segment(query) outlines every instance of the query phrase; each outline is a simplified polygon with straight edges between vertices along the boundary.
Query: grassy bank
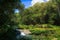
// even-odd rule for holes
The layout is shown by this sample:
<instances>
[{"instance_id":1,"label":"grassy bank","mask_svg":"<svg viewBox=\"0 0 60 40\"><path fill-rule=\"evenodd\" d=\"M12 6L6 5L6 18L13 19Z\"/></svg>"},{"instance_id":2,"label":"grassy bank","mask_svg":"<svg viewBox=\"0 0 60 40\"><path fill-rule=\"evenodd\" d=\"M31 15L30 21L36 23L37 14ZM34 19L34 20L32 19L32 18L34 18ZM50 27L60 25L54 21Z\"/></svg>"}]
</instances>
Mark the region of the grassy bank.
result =
<instances>
[{"instance_id":1,"label":"grassy bank","mask_svg":"<svg viewBox=\"0 0 60 40\"><path fill-rule=\"evenodd\" d=\"M21 29L26 29L27 30L28 29L31 33L32 34L28 34L32 36L32 40L60 40L60 26L51 25L43 24L41 25L19 25Z\"/></svg>"}]
</instances>

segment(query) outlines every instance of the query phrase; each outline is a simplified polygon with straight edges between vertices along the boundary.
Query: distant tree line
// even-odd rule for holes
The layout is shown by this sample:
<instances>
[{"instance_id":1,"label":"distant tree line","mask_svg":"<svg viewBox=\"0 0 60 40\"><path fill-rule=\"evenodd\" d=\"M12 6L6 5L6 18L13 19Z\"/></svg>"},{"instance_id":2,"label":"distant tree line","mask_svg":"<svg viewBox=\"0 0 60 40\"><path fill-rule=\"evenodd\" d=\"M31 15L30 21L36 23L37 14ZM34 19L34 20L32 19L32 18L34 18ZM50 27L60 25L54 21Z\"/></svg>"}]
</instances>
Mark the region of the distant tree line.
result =
<instances>
[{"instance_id":1,"label":"distant tree line","mask_svg":"<svg viewBox=\"0 0 60 40\"><path fill-rule=\"evenodd\" d=\"M27 25L34 24L32 25L39 24L49 24L60 25L60 4L59 6L60 2L59 0L50 0L50 1L43 3L37 3L31 7L28 8L24 10L21 16L22 18L22 23Z\"/></svg>"}]
</instances>

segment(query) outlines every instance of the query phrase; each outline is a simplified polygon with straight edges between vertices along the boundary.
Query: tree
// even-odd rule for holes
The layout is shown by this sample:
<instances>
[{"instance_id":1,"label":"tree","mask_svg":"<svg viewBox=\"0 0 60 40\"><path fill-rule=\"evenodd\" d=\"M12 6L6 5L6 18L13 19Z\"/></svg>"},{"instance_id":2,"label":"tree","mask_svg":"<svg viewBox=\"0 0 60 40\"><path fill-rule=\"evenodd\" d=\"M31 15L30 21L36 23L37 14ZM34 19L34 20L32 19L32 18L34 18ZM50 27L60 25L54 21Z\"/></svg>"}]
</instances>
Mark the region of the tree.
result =
<instances>
[{"instance_id":1,"label":"tree","mask_svg":"<svg viewBox=\"0 0 60 40\"><path fill-rule=\"evenodd\" d=\"M22 10L24 8L21 6L22 4L20 0L0 0L0 29L1 31L0 31L0 40L9 40L9 39L13 40L16 37L15 35L16 35L16 33L14 33L14 25L17 25L17 22L14 20L15 16L14 16L14 11L16 9ZM12 36L15 36L15 37ZM10 35L10 36L9 35ZM9 38L8 38L9 37Z\"/></svg>"},{"instance_id":2,"label":"tree","mask_svg":"<svg viewBox=\"0 0 60 40\"><path fill-rule=\"evenodd\" d=\"M33 6L26 9L24 11L22 14L23 14L22 19L24 24L50 24L59 25L60 23L59 19L60 20L59 14L60 16L60 10L59 12L60 8L59 3L60 3L59 0L50 0L50 1L43 3L37 3Z\"/></svg>"},{"instance_id":3,"label":"tree","mask_svg":"<svg viewBox=\"0 0 60 40\"><path fill-rule=\"evenodd\" d=\"M60 20L59 22L60 18L60 7L59 3L60 5L60 0L52 0L50 1L56 5L56 11L57 11L55 20L54 24L56 25L60 25Z\"/></svg>"}]
</instances>

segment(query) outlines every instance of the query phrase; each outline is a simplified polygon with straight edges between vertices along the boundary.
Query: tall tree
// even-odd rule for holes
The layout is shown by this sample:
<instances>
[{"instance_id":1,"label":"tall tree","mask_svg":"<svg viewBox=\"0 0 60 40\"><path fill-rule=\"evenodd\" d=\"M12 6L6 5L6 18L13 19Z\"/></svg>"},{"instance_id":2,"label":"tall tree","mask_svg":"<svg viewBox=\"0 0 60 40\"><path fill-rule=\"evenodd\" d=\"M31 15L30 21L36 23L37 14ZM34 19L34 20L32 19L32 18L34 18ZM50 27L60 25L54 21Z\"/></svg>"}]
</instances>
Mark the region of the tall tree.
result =
<instances>
[{"instance_id":1,"label":"tall tree","mask_svg":"<svg viewBox=\"0 0 60 40\"><path fill-rule=\"evenodd\" d=\"M21 14L23 14L23 18L22 18L24 23L29 24L35 24L48 23L58 25L60 25L60 20L59 22L60 18L60 15L59 17L60 13L60 7L59 2L60 4L59 0L50 0L50 1L43 3L37 3L33 6L27 9L25 9L24 13Z\"/></svg>"},{"instance_id":2,"label":"tall tree","mask_svg":"<svg viewBox=\"0 0 60 40\"><path fill-rule=\"evenodd\" d=\"M57 15L55 20L55 24L58 25L60 25L60 20L59 22L60 18L60 0L49 0L53 3L55 3L55 4L57 8L56 7L57 14L55 15Z\"/></svg>"},{"instance_id":3,"label":"tall tree","mask_svg":"<svg viewBox=\"0 0 60 40\"><path fill-rule=\"evenodd\" d=\"M13 40L14 38L15 36L16 38L15 34L16 34L14 30L13 29L15 24L16 26L16 23L14 19L15 18L14 15L14 10L17 9L22 10L23 9L21 5L22 5L21 1L19 0L0 0L0 40Z\"/></svg>"}]
</instances>

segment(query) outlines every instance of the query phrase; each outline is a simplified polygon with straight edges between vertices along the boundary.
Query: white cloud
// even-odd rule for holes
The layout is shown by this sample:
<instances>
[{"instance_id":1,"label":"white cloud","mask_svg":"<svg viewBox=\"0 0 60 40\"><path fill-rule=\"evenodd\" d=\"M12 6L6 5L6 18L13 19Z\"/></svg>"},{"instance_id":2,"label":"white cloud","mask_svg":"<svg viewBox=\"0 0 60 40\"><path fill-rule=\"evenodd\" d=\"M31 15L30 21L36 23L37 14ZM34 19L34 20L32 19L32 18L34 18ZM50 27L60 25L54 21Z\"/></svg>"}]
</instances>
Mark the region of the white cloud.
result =
<instances>
[{"instance_id":1,"label":"white cloud","mask_svg":"<svg viewBox=\"0 0 60 40\"><path fill-rule=\"evenodd\" d=\"M39 2L40 3L50 1L48 0L32 0L31 3L32 7L35 3Z\"/></svg>"}]
</instances>

